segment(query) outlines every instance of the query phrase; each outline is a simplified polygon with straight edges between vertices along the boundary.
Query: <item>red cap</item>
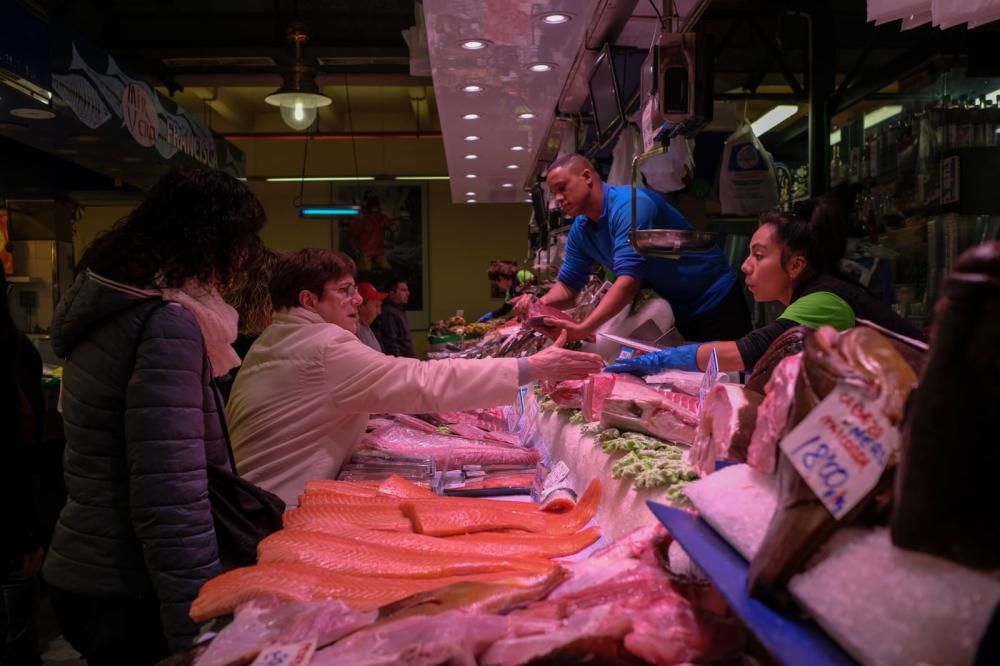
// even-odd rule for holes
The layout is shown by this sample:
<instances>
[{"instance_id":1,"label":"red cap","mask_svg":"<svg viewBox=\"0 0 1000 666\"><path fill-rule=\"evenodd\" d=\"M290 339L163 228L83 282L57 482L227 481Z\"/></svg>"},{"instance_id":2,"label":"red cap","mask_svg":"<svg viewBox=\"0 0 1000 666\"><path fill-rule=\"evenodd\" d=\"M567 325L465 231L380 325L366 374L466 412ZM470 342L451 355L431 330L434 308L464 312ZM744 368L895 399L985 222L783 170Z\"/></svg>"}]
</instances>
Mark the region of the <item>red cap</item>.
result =
<instances>
[{"instance_id":1,"label":"red cap","mask_svg":"<svg viewBox=\"0 0 1000 666\"><path fill-rule=\"evenodd\" d=\"M357 292L361 295L364 300L368 300L381 301L387 298L388 293L378 291L371 283L365 282L357 283Z\"/></svg>"}]
</instances>

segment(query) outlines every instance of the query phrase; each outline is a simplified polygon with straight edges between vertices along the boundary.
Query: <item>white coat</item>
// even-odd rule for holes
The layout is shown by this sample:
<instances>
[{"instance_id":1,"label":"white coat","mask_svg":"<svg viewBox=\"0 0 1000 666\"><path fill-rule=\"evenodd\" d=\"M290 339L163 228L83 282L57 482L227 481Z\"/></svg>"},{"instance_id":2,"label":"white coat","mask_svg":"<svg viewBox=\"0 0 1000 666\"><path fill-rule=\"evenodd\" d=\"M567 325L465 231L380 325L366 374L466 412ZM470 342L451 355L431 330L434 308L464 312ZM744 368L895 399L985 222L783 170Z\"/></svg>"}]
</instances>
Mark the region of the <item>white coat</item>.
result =
<instances>
[{"instance_id":1,"label":"white coat","mask_svg":"<svg viewBox=\"0 0 1000 666\"><path fill-rule=\"evenodd\" d=\"M512 404L518 391L518 360L506 359L418 361L410 358L386 356L366 346L353 334L306 309L297 307L275 313L271 324L254 343L237 376L227 405L234 456L240 476L280 496L291 507L309 479L333 479L359 444L370 413L386 412L409 413L448 411Z\"/></svg>"}]
</instances>

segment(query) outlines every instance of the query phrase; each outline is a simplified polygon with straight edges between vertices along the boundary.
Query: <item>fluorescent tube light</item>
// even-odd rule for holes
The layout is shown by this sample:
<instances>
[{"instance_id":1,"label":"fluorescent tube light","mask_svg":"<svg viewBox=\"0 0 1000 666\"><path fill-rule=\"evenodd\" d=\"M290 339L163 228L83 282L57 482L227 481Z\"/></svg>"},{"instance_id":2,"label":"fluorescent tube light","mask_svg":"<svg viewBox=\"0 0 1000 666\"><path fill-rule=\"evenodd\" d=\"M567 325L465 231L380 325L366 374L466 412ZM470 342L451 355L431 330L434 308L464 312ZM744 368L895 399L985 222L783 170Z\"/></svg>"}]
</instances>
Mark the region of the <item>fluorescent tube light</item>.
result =
<instances>
[{"instance_id":1,"label":"fluorescent tube light","mask_svg":"<svg viewBox=\"0 0 1000 666\"><path fill-rule=\"evenodd\" d=\"M836 145L840 143L842 139L842 134L840 128L830 133L830 146Z\"/></svg>"},{"instance_id":2,"label":"fluorescent tube light","mask_svg":"<svg viewBox=\"0 0 1000 666\"><path fill-rule=\"evenodd\" d=\"M887 105L865 114L863 120L863 125L864 129L868 129L880 123L901 113L904 108L900 105Z\"/></svg>"},{"instance_id":3,"label":"fluorescent tube light","mask_svg":"<svg viewBox=\"0 0 1000 666\"><path fill-rule=\"evenodd\" d=\"M446 175L434 175L432 176L397 176L392 179L402 181L425 180L448 180L451 178Z\"/></svg>"},{"instance_id":4,"label":"fluorescent tube light","mask_svg":"<svg viewBox=\"0 0 1000 666\"><path fill-rule=\"evenodd\" d=\"M303 207L299 209L299 213L300 217L318 217L341 216L355 216L359 214L360 210L360 206L348 206L334 205L332 206L313 206Z\"/></svg>"},{"instance_id":5,"label":"fluorescent tube light","mask_svg":"<svg viewBox=\"0 0 1000 666\"><path fill-rule=\"evenodd\" d=\"M320 177L271 177L264 179L268 182L322 182L345 181L371 181L375 180L374 176L322 176Z\"/></svg>"},{"instance_id":6,"label":"fluorescent tube light","mask_svg":"<svg viewBox=\"0 0 1000 666\"><path fill-rule=\"evenodd\" d=\"M778 105L767 112L751 124L754 134L759 137L780 124L798 112L798 105Z\"/></svg>"}]
</instances>

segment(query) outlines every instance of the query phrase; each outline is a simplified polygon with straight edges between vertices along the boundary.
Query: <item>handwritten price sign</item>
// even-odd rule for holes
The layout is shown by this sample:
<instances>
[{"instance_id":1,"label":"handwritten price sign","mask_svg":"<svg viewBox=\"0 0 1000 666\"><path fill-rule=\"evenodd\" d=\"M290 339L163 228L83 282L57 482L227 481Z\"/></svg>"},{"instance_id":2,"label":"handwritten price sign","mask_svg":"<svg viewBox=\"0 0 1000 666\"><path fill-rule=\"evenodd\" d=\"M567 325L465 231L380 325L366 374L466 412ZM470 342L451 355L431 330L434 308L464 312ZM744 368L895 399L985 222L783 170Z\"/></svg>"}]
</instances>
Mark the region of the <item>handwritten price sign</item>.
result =
<instances>
[{"instance_id":1,"label":"handwritten price sign","mask_svg":"<svg viewBox=\"0 0 1000 666\"><path fill-rule=\"evenodd\" d=\"M780 447L810 488L823 502L835 519L841 519L876 486L892 454L899 445L899 431L888 422L881 409L850 388L840 385L832 392L780 442Z\"/></svg>"}]
</instances>

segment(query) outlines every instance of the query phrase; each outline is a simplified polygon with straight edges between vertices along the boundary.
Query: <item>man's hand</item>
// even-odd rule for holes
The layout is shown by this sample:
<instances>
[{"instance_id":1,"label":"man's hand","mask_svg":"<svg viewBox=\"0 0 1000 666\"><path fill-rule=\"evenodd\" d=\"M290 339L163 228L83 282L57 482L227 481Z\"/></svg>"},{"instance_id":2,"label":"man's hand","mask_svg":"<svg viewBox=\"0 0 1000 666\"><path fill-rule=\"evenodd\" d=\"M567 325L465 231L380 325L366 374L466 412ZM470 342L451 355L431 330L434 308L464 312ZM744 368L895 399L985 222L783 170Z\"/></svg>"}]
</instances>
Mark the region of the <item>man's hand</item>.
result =
<instances>
[{"instance_id":1,"label":"man's hand","mask_svg":"<svg viewBox=\"0 0 1000 666\"><path fill-rule=\"evenodd\" d=\"M530 305L535 299L535 295L528 293L530 294L523 294L515 298L511 299L510 303L513 307L513 312L516 318L520 320L527 318Z\"/></svg>"},{"instance_id":2,"label":"man's hand","mask_svg":"<svg viewBox=\"0 0 1000 666\"><path fill-rule=\"evenodd\" d=\"M535 381L541 380L560 381L571 379L581 379L600 371L603 366L603 359L597 354L566 350L561 347L567 342L567 332L563 331L552 345L538 353L528 358L530 378Z\"/></svg>"},{"instance_id":3,"label":"man's hand","mask_svg":"<svg viewBox=\"0 0 1000 666\"><path fill-rule=\"evenodd\" d=\"M546 317L543 324L557 332L560 328L567 337L567 342L584 341L594 340L593 331L583 324L585 323Z\"/></svg>"}]
</instances>

